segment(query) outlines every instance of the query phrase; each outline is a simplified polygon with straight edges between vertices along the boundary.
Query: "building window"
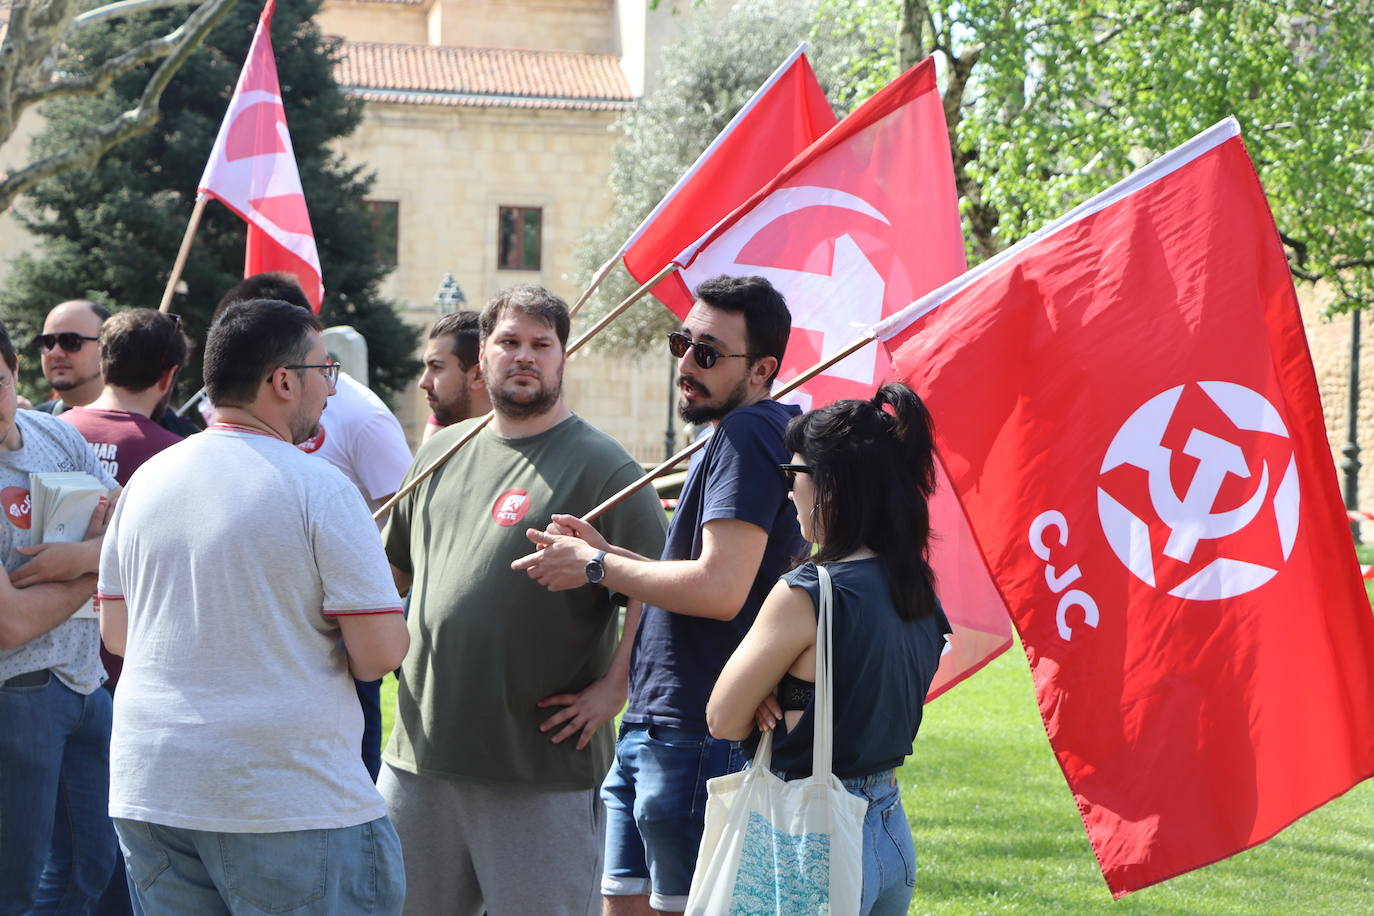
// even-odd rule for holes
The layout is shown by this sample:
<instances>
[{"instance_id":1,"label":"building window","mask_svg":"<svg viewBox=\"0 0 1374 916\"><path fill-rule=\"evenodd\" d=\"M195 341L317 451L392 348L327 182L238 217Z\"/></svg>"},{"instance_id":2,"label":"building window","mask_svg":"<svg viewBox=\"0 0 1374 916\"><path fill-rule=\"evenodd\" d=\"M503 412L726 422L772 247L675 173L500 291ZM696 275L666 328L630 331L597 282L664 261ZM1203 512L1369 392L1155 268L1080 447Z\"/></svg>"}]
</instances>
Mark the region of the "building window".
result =
<instances>
[{"instance_id":1,"label":"building window","mask_svg":"<svg viewBox=\"0 0 1374 916\"><path fill-rule=\"evenodd\" d=\"M542 208L534 207L503 207L499 211L498 243L499 251L498 266L502 269L540 271L541 258Z\"/></svg>"},{"instance_id":2,"label":"building window","mask_svg":"<svg viewBox=\"0 0 1374 916\"><path fill-rule=\"evenodd\" d=\"M399 225L399 203L395 201L370 200L365 202L371 221L376 247L378 263L385 267L392 268L398 266Z\"/></svg>"}]
</instances>

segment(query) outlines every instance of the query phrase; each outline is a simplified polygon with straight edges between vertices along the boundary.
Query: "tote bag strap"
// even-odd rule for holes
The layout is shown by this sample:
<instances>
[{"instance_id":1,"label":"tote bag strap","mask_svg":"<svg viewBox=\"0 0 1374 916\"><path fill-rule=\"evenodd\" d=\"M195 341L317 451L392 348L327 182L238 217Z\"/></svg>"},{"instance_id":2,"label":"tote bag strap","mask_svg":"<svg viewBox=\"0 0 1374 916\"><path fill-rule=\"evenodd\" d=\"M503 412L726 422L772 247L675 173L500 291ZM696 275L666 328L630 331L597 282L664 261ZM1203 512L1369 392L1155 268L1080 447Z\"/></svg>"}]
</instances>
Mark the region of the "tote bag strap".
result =
<instances>
[{"instance_id":1,"label":"tote bag strap","mask_svg":"<svg viewBox=\"0 0 1374 916\"><path fill-rule=\"evenodd\" d=\"M817 616L815 702L813 722L814 729L813 750L813 778L829 783L833 762L833 716L834 712L833 683L833 589L830 574L824 565L816 564L819 582L819 600Z\"/></svg>"}]
</instances>

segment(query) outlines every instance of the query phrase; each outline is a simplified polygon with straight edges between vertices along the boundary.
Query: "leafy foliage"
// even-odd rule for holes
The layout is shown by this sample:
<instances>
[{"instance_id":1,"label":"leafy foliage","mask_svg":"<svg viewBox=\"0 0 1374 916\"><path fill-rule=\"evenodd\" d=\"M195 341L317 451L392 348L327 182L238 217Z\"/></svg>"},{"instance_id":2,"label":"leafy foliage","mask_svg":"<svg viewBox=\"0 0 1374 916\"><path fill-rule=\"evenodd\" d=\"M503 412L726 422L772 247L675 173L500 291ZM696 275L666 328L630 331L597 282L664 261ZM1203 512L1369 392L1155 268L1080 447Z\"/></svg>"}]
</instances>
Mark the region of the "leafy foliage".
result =
<instances>
[{"instance_id":1,"label":"leafy foliage","mask_svg":"<svg viewBox=\"0 0 1374 916\"><path fill-rule=\"evenodd\" d=\"M1339 289L1342 307L1374 304L1374 261L1369 242L1374 226L1374 132L1366 110L1374 73L1368 49L1374 40L1374 18L1364 0L1183 0L1159 5L1116 0L1082 5L1053 0L1030 0L1012 7L990 0L925 6L926 47L942 65L946 112L951 121L956 172L972 259L986 258L1226 116L1236 115L1299 278L1327 280Z\"/></svg>"},{"instance_id":2,"label":"leafy foliage","mask_svg":"<svg viewBox=\"0 0 1374 916\"><path fill-rule=\"evenodd\" d=\"M25 341L40 327L47 310L58 301L83 295L114 308L157 306L193 205L196 188L251 41L261 4L245 3L230 12L167 89L162 101L163 115L155 129L110 151L94 168L44 182L29 195L21 219L42 242L38 256L21 255L12 266L5 288L5 319L17 341ZM373 178L332 151L329 143L354 131L361 118L361 104L344 96L333 77L336 50L311 20L322 0L296 0L276 7L273 40L288 122L317 241L326 288L324 324L351 324L369 341L370 385L384 396L404 388L419 368L412 356L418 335L377 292L387 269L379 265L371 218L363 204ZM183 276L187 291L172 302L193 339L203 341L215 303L242 275L245 225L213 200L207 208ZM125 108L147 75L139 71L120 78L105 96L57 100L46 105L47 128L35 141L39 153L62 146L89 125ZM178 13L166 11L138 16L119 29L87 29L69 51L88 66L166 28ZM199 354L182 378L199 378Z\"/></svg>"}]
</instances>

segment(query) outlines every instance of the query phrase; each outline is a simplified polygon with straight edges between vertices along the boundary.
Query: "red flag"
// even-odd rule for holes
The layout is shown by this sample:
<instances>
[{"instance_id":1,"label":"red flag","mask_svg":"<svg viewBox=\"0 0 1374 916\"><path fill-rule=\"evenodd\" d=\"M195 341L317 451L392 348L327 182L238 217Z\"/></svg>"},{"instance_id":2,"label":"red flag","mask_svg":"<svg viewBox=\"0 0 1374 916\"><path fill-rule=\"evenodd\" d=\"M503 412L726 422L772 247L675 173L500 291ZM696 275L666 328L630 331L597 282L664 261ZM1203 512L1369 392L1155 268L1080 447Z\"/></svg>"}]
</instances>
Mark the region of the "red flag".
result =
<instances>
[{"instance_id":1,"label":"red flag","mask_svg":"<svg viewBox=\"0 0 1374 916\"><path fill-rule=\"evenodd\" d=\"M898 78L849 115L681 257L683 290L718 274L765 276L784 294L793 317L792 335L779 377L782 384L865 334L872 324L965 270L965 262L947 128L930 58ZM987 663L1011 644L1007 614L975 549L968 526L939 472L939 487L932 505L932 528L939 534L931 554L942 600L955 631L929 694L932 698ZM875 344L842 361L791 396L807 406L849 397L869 397L892 368L883 350ZM689 295L674 310L684 316L692 303Z\"/></svg>"},{"instance_id":2,"label":"red flag","mask_svg":"<svg viewBox=\"0 0 1374 916\"><path fill-rule=\"evenodd\" d=\"M1285 255L1235 120L1227 120L1016 246L928 296L878 328L901 374L929 403L946 469L1023 640L1048 736L1077 803L1098 863L1115 897L1249 849L1374 772L1374 629L1336 482L1313 370Z\"/></svg>"},{"instance_id":3,"label":"red flag","mask_svg":"<svg viewBox=\"0 0 1374 916\"><path fill-rule=\"evenodd\" d=\"M276 0L268 0L263 10L247 58L197 191L218 199L248 223L244 276L270 271L282 271L295 275L317 314L324 294L318 254L286 122L269 30Z\"/></svg>"},{"instance_id":4,"label":"red flag","mask_svg":"<svg viewBox=\"0 0 1374 916\"><path fill-rule=\"evenodd\" d=\"M801 44L767 80L635 231L617 256L611 258L602 269L607 270L622 253L627 271L642 285L777 174L794 157L836 124L836 119L804 53L807 44ZM690 292L675 275L657 284L652 293L677 314L685 314L693 302Z\"/></svg>"}]
</instances>

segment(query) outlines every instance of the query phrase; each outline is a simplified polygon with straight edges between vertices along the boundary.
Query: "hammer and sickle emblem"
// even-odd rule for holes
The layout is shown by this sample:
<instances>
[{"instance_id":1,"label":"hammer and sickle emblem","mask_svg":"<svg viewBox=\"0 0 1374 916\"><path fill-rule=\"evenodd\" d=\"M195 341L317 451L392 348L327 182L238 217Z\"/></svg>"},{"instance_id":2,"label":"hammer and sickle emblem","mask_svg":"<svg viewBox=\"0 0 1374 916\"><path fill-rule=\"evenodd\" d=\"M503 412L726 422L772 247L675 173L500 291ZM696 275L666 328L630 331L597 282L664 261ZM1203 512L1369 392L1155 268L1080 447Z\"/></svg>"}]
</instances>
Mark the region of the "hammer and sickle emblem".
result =
<instances>
[{"instance_id":1,"label":"hammer and sickle emblem","mask_svg":"<svg viewBox=\"0 0 1374 916\"><path fill-rule=\"evenodd\" d=\"M1151 399L1129 418L1109 447L1102 469L1103 473L1124 463L1147 471L1150 500L1161 521L1171 529L1163 554L1182 562L1190 562L1199 541L1219 539L1240 531L1253 521L1264 506L1269 487L1270 472L1267 463L1263 464L1255 492L1241 506L1223 512L1212 511L1227 475L1248 479L1252 476L1242 449L1233 442L1194 428L1181 451L1200 462L1182 498L1175 491L1169 475L1173 453L1161 444L1184 387L1179 386ZM1239 428L1254 427L1249 422Z\"/></svg>"},{"instance_id":2,"label":"hammer and sickle emblem","mask_svg":"<svg viewBox=\"0 0 1374 916\"><path fill-rule=\"evenodd\" d=\"M1165 555L1182 562L1189 562L1199 540L1213 540L1239 532L1255 518L1263 507L1269 484L1269 471L1267 463L1262 464L1260 481L1253 495L1239 507L1225 512L1211 512L1227 475L1232 474L1244 479L1251 476L1241 449L1233 443L1193 428L1182 452L1199 460L1199 465L1182 499L1175 493L1169 477L1169 452L1161 447L1164 461L1151 460L1146 468L1151 501L1161 520L1172 530L1163 550Z\"/></svg>"}]
</instances>

